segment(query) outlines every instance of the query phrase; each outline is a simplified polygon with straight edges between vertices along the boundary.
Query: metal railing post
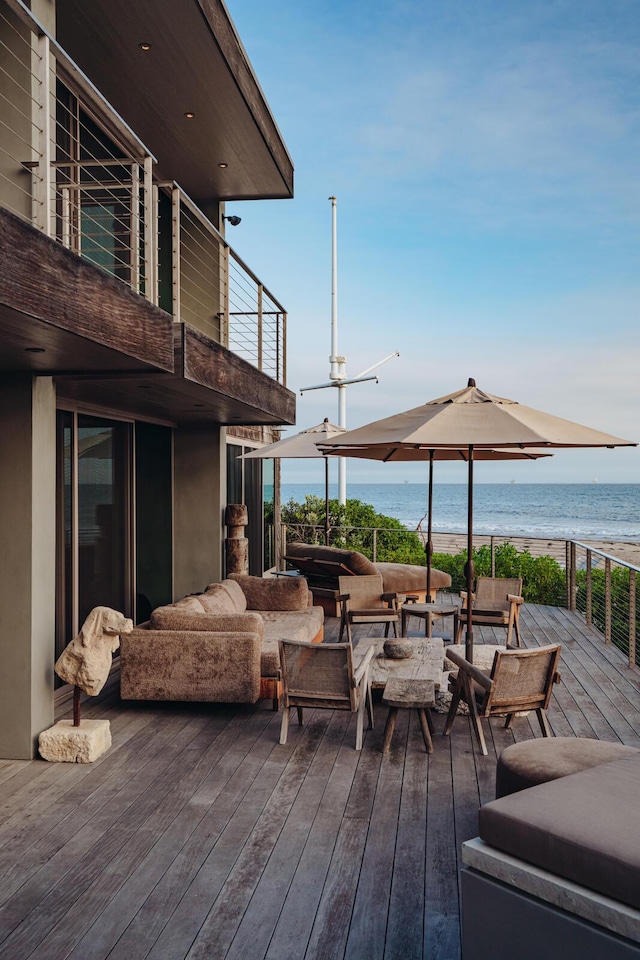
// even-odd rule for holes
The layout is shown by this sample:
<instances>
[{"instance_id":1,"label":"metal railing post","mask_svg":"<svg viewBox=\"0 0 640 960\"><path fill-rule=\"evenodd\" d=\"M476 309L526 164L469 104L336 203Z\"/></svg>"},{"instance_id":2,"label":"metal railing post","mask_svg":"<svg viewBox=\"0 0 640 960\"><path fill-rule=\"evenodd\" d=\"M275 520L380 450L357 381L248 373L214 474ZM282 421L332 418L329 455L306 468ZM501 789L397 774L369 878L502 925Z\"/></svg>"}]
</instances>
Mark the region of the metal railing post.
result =
<instances>
[{"instance_id":1,"label":"metal railing post","mask_svg":"<svg viewBox=\"0 0 640 960\"><path fill-rule=\"evenodd\" d=\"M373 528L372 551L372 562L375 563L377 558L377 538L378 528Z\"/></svg>"},{"instance_id":2,"label":"metal railing post","mask_svg":"<svg viewBox=\"0 0 640 960\"><path fill-rule=\"evenodd\" d=\"M569 601L568 608L571 612L576 610L577 602L576 569L576 546L575 542L571 541L569 550L570 554L569 587Z\"/></svg>"},{"instance_id":3,"label":"metal railing post","mask_svg":"<svg viewBox=\"0 0 640 960\"><path fill-rule=\"evenodd\" d=\"M287 355L287 314L282 312L282 358L281 381L282 385L286 387L287 381L287 371L286 367Z\"/></svg>"},{"instance_id":4,"label":"metal railing post","mask_svg":"<svg viewBox=\"0 0 640 960\"><path fill-rule=\"evenodd\" d=\"M628 654L630 667L634 667L636 663L636 571L629 569L629 602L628 607L629 625L629 647Z\"/></svg>"},{"instance_id":5,"label":"metal railing post","mask_svg":"<svg viewBox=\"0 0 640 960\"><path fill-rule=\"evenodd\" d=\"M49 38L45 35L37 36L32 48L35 61L34 82L34 99L38 106L38 117L36 127L34 146L38 157L38 164L34 174L32 218L35 226L42 230L48 237L52 237L52 211L51 204L52 182L51 113L51 59Z\"/></svg>"},{"instance_id":6,"label":"metal railing post","mask_svg":"<svg viewBox=\"0 0 640 960\"><path fill-rule=\"evenodd\" d=\"M176 186L172 190L171 196L172 210L172 313L174 321L179 321L181 312L181 208L180 189Z\"/></svg>"},{"instance_id":7,"label":"metal railing post","mask_svg":"<svg viewBox=\"0 0 640 960\"><path fill-rule=\"evenodd\" d=\"M585 618L588 626L592 626L592 551L587 548L586 555L586 601Z\"/></svg>"},{"instance_id":8,"label":"metal railing post","mask_svg":"<svg viewBox=\"0 0 640 960\"><path fill-rule=\"evenodd\" d=\"M129 253L130 265L130 286L137 293L141 293L140 248L140 201L141 197L140 180L140 169L138 163L134 161L131 165L130 235L130 249Z\"/></svg>"},{"instance_id":9,"label":"metal railing post","mask_svg":"<svg viewBox=\"0 0 640 960\"><path fill-rule=\"evenodd\" d=\"M157 285L156 280L157 258L157 230L154 231L155 218L154 209L154 195L152 171L153 163L151 156L146 156L144 160L143 175L144 229L144 241L143 245L144 257L144 296L153 304L157 304ZM141 253L137 249L136 253L138 261ZM139 218L139 208L135 212Z\"/></svg>"},{"instance_id":10,"label":"metal railing post","mask_svg":"<svg viewBox=\"0 0 640 960\"><path fill-rule=\"evenodd\" d=\"M495 562L496 558L495 551L495 537L492 535L490 538L490 544L491 566L491 578L495 577Z\"/></svg>"},{"instance_id":11,"label":"metal railing post","mask_svg":"<svg viewBox=\"0 0 640 960\"><path fill-rule=\"evenodd\" d=\"M609 558L605 558L605 644L611 644L611 638L612 616L611 603L611 562Z\"/></svg>"},{"instance_id":12,"label":"metal railing post","mask_svg":"<svg viewBox=\"0 0 640 960\"><path fill-rule=\"evenodd\" d=\"M229 315L230 305L230 292L229 288L230 270L230 259L229 246L225 244L223 248L222 264L223 272L223 303L222 307L223 313L221 319L220 341L225 348L229 349L230 331L230 319Z\"/></svg>"},{"instance_id":13,"label":"metal railing post","mask_svg":"<svg viewBox=\"0 0 640 960\"><path fill-rule=\"evenodd\" d=\"M257 367L261 372L263 369L263 286L260 282L257 286Z\"/></svg>"}]
</instances>

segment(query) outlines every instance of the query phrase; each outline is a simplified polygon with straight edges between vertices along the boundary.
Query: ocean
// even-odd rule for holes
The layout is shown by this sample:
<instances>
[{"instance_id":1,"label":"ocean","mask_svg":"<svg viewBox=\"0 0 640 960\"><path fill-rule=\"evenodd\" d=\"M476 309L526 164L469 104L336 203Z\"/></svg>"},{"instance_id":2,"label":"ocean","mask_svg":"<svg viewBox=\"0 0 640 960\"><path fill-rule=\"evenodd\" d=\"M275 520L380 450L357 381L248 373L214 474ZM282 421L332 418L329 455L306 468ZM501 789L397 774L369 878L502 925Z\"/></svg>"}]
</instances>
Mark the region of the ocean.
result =
<instances>
[{"instance_id":1,"label":"ocean","mask_svg":"<svg viewBox=\"0 0 640 960\"><path fill-rule=\"evenodd\" d=\"M640 541L640 484L474 484L474 533L557 539ZM379 513L398 519L409 529L416 529L419 521L426 530L427 485L415 483L348 483L347 496L371 504ZM463 484L435 484L433 490L433 531L445 533L462 533L466 531L467 505L467 487ZM324 498L324 484L284 483L282 487L282 503L293 499L301 503L308 493ZM337 498L337 485L330 484L330 497Z\"/></svg>"}]
</instances>

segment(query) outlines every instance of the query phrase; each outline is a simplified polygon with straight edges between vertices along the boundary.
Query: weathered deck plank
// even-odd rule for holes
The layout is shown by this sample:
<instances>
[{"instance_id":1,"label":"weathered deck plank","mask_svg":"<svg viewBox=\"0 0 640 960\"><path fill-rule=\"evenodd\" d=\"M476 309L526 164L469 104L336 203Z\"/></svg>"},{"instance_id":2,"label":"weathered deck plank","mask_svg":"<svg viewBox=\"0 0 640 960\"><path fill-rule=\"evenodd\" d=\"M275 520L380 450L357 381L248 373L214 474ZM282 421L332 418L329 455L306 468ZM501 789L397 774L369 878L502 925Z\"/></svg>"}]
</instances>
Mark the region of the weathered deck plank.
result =
<instances>
[{"instance_id":1,"label":"weathered deck plank","mask_svg":"<svg viewBox=\"0 0 640 960\"><path fill-rule=\"evenodd\" d=\"M366 732L362 753L355 752L355 719L339 712L307 711L301 728L293 721L285 747L278 743L280 717L265 703L249 706L123 704L113 700L85 704L82 714L108 717L112 722L113 748L91 766L8 761L0 762L0 960L291 960L329 958L340 960L459 960L458 864L461 841L476 834L478 805L493 797L496 756L511 742L541 735L534 717L517 718L508 731L498 719L486 726L488 757L480 755L466 717L458 717L448 738L441 737L445 716L434 713L434 754L427 755L415 713L401 710L389 756L380 754L386 709L378 699L375 709L376 730ZM640 746L640 671L629 669L623 656L586 627L580 616L557 608L524 605L521 622L525 646L562 642L562 684L556 688L548 717L556 735L596 736ZM477 641L501 642L503 633L478 627ZM327 622L327 640L337 635L337 620Z\"/></svg>"}]
</instances>

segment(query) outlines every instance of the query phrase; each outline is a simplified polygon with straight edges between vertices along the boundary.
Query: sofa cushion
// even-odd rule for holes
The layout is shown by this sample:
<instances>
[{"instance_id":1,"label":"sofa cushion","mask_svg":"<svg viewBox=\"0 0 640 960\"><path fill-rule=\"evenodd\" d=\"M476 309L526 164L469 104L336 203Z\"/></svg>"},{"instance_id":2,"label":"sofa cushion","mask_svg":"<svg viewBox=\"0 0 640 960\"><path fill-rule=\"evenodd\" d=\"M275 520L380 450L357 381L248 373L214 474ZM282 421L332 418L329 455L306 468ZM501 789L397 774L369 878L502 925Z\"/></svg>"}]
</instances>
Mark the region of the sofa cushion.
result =
<instances>
[{"instance_id":1,"label":"sofa cushion","mask_svg":"<svg viewBox=\"0 0 640 960\"><path fill-rule=\"evenodd\" d=\"M266 578L236 574L230 574L230 580L236 589L241 591L246 599L247 608L252 610L277 611L301 611L307 609L308 603L308 590L307 581L302 577L270 577Z\"/></svg>"},{"instance_id":2,"label":"sofa cushion","mask_svg":"<svg viewBox=\"0 0 640 960\"><path fill-rule=\"evenodd\" d=\"M264 638L261 650L261 676L276 676L280 668L279 650L278 641L282 639L289 639L307 642L317 641L318 635L322 638L324 614L322 608L313 606L303 611L259 611L264 623Z\"/></svg>"},{"instance_id":3,"label":"sofa cushion","mask_svg":"<svg viewBox=\"0 0 640 960\"><path fill-rule=\"evenodd\" d=\"M210 612L217 613L243 613L247 608L247 602L244 593L237 583L230 579L225 579L220 582L209 584L202 596L203 605L206 605Z\"/></svg>"},{"instance_id":4,"label":"sofa cushion","mask_svg":"<svg viewBox=\"0 0 640 960\"><path fill-rule=\"evenodd\" d=\"M214 614L203 611L196 612L179 610L172 607L159 608L152 613L150 624L152 630L161 630L209 632L250 632L255 633L262 639L264 632L264 623L262 617L256 613L246 612L242 614Z\"/></svg>"},{"instance_id":5,"label":"sofa cushion","mask_svg":"<svg viewBox=\"0 0 640 960\"><path fill-rule=\"evenodd\" d=\"M175 615L181 617L187 617L191 614L202 614L204 611L204 607L197 596L188 596L172 604L159 607L154 610L151 615L151 624L158 629L163 629L159 624L165 614Z\"/></svg>"},{"instance_id":6,"label":"sofa cushion","mask_svg":"<svg viewBox=\"0 0 640 960\"><path fill-rule=\"evenodd\" d=\"M236 606L229 593L221 583L216 583L208 586L206 590L201 596L201 603L206 612L213 614L236 614Z\"/></svg>"},{"instance_id":7,"label":"sofa cushion","mask_svg":"<svg viewBox=\"0 0 640 960\"><path fill-rule=\"evenodd\" d=\"M480 837L494 847L552 873L640 910L640 832L630 826L637 820L638 792L640 788L640 754L593 767L490 802L479 810Z\"/></svg>"}]
</instances>

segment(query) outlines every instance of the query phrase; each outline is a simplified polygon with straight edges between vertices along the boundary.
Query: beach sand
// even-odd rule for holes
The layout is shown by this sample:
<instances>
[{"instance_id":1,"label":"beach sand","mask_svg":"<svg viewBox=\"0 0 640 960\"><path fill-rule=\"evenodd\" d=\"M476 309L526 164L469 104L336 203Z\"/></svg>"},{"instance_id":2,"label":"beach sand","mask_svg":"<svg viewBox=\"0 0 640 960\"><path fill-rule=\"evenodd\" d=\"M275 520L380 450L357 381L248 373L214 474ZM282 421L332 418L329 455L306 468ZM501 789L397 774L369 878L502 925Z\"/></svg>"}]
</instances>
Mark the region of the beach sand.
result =
<instances>
[{"instance_id":1,"label":"beach sand","mask_svg":"<svg viewBox=\"0 0 640 960\"><path fill-rule=\"evenodd\" d=\"M566 541L553 539L505 537L494 536L493 540L496 545L509 541L521 552L527 550L534 556L551 555L564 569L566 557ZM640 542L630 542L601 540L603 541L579 541L586 543L595 550L599 550L615 558L640 567ZM433 533L434 553L455 554L467 548L467 534L453 534ZM492 537L477 534L474 538L474 547L490 544ZM584 550L578 548L578 563L584 556ZM596 555L593 562L596 563Z\"/></svg>"}]
</instances>

